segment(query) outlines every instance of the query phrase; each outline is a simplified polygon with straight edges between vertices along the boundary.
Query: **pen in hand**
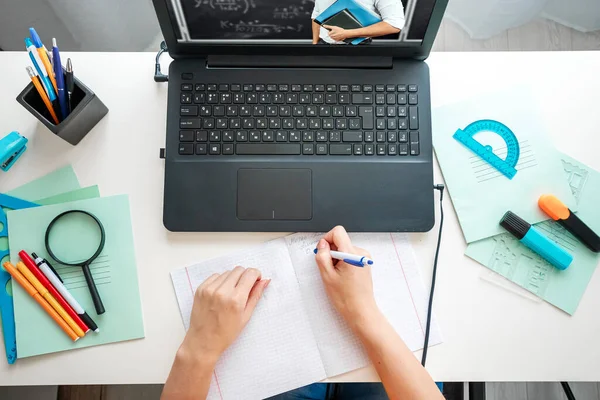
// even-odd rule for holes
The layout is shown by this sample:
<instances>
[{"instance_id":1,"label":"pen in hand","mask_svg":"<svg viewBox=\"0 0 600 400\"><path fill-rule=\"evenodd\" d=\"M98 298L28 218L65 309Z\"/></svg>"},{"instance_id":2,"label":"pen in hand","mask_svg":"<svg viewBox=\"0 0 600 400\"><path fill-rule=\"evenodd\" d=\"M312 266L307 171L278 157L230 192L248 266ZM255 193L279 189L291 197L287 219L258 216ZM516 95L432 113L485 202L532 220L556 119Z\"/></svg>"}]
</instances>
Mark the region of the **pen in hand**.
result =
<instances>
[{"instance_id":1,"label":"pen in hand","mask_svg":"<svg viewBox=\"0 0 600 400\"><path fill-rule=\"evenodd\" d=\"M72 63L70 58L67 59L66 68L66 72L65 76L66 80L66 87L68 95L68 107L69 113L72 112L72 99L71 101L73 90L74 92L74 81Z\"/></svg>"},{"instance_id":2,"label":"pen in hand","mask_svg":"<svg viewBox=\"0 0 600 400\"><path fill-rule=\"evenodd\" d=\"M373 260L369 259L370 258L364 256L347 253L336 251L330 251L330 254L333 259L344 261L345 263L359 267L363 267L366 265L372 265L374 264ZM318 249L314 249L314 253L317 255Z\"/></svg>"}]
</instances>

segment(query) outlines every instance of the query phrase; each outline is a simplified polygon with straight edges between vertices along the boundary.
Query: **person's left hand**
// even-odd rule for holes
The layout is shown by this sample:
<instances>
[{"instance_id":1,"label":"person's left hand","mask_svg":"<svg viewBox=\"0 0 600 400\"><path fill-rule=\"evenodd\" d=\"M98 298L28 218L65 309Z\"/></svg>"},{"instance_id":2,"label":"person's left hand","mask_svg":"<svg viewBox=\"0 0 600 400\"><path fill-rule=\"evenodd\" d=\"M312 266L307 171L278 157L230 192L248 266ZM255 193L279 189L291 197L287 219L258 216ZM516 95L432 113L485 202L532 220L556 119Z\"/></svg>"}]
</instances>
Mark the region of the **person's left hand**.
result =
<instances>
[{"instance_id":1,"label":"person's left hand","mask_svg":"<svg viewBox=\"0 0 600 400\"><path fill-rule=\"evenodd\" d=\"M340 27L327 25L323 25L323 27L329 30L329 37L337 41L342 41L348 38L349 36L348 31L345 29Z\"/></svg>"},{"instance_id":2,"label":"person's left hand","mask_svg":"<svg viewBox=\"0 0 600 400\"><path fill-rule=\"evenodd\" d=\"M219 357L236 339L249 320L258 302L271 279L261 280L261 272L253 268L246 269L239 266L234 269L220 274L213 274L198 287L195 294L189 328L182 346L194 354L203 356L215 363Z\"/></svg>"}]
</instances>

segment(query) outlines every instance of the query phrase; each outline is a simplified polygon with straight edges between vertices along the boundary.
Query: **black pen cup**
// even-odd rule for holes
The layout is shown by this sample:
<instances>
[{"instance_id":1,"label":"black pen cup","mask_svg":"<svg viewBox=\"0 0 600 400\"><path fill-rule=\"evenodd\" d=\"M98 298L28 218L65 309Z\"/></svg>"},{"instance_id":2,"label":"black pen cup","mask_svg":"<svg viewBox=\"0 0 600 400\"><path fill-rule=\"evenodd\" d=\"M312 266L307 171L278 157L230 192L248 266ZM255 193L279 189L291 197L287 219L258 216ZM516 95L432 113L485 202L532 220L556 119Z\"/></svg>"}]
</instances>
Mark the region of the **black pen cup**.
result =
<instances>
[{"instance_id":1,"label":"black pen cup","mask_svg":"<svg viewBox=\"0 0 600 400\"><path fill-rule=\"evenodd\" d=\"M108 109L96 95L78 79L74 77L74 88L71 98L71 111L66 118L60 121L60 107L55 107L56 114L59 118L60 123L58 125L54 123L50 113L32 82L29 83L26 87L18 96L16 100L57 136L73 145L77 145L108 112ZM58 99L54 102L58 105Z\"/></svg>"}]
</instances>

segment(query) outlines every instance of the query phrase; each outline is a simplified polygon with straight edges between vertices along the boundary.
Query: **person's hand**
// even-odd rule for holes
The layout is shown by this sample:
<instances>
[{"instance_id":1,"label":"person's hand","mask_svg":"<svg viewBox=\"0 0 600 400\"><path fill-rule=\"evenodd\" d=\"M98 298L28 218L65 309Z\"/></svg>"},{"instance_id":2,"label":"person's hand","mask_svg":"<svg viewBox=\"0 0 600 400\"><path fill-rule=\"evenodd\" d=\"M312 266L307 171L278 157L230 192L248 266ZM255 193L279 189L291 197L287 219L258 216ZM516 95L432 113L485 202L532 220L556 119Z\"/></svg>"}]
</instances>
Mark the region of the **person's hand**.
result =
<instances>
[{"instance_id":1,"label":"person's hand","mask_svg":"<svg viewBox=\"0 0 600 400\"><path fill-rule=\"evenodd\" d=\"M246 269L239 266L234 269L220 274L214 274L207 278L196 290L189 328L182 346L194 354L201 355L216 363L221 354L231 345L245 327L270 280L261 280L261 272L252 268Z\"/></svg>"},{"instance_id":2,"label":"person's hand","mask_svg":"<svg viewBox=\"0 0 600 400\"><path fill-rule=\"evenodd\" d=\"M343 28L335 26L325 25L323 25L323 27L329 30L329 37L337 41L342 41L348 38L349 34L347 30Z\"/></svg>"},{"instance_id":3,"label":"person's hand","mask_svg":"<svg viewBox=\"0 0 600 400\"><path fill-rule=\"evenodd\" d=\"M374 297L371 270L371 266L357 267L338 260L332 260L329 250L336 250L353 254L371 257L366 250L353 246L345 228L338 226L329 232L318 242L316 259L327 294L336 309L351 326L362 323L365 318L379 313Z\"/></svg>"}]
</instances>

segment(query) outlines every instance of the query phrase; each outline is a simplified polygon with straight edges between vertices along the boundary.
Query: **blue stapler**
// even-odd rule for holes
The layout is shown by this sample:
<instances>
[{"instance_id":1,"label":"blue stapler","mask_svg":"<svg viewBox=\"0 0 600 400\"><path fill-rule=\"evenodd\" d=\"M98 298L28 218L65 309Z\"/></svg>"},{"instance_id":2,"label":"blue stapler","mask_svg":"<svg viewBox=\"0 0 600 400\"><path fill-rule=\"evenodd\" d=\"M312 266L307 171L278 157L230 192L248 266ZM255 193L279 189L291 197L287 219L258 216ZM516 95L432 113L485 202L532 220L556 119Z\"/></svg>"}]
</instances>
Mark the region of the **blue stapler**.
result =
<instances>
[{"instance_id":1,"label":"blue stapler","mask_svg":"<svg viewBox=\"0 0 600 400\"><path fill-rule=\"evenodd\" d=\"M17 132L13 131L0 140L0 168L4 171L8 171L21 155L25 152L28 139L21 135Z\"/></svg>"}]
</instances>

